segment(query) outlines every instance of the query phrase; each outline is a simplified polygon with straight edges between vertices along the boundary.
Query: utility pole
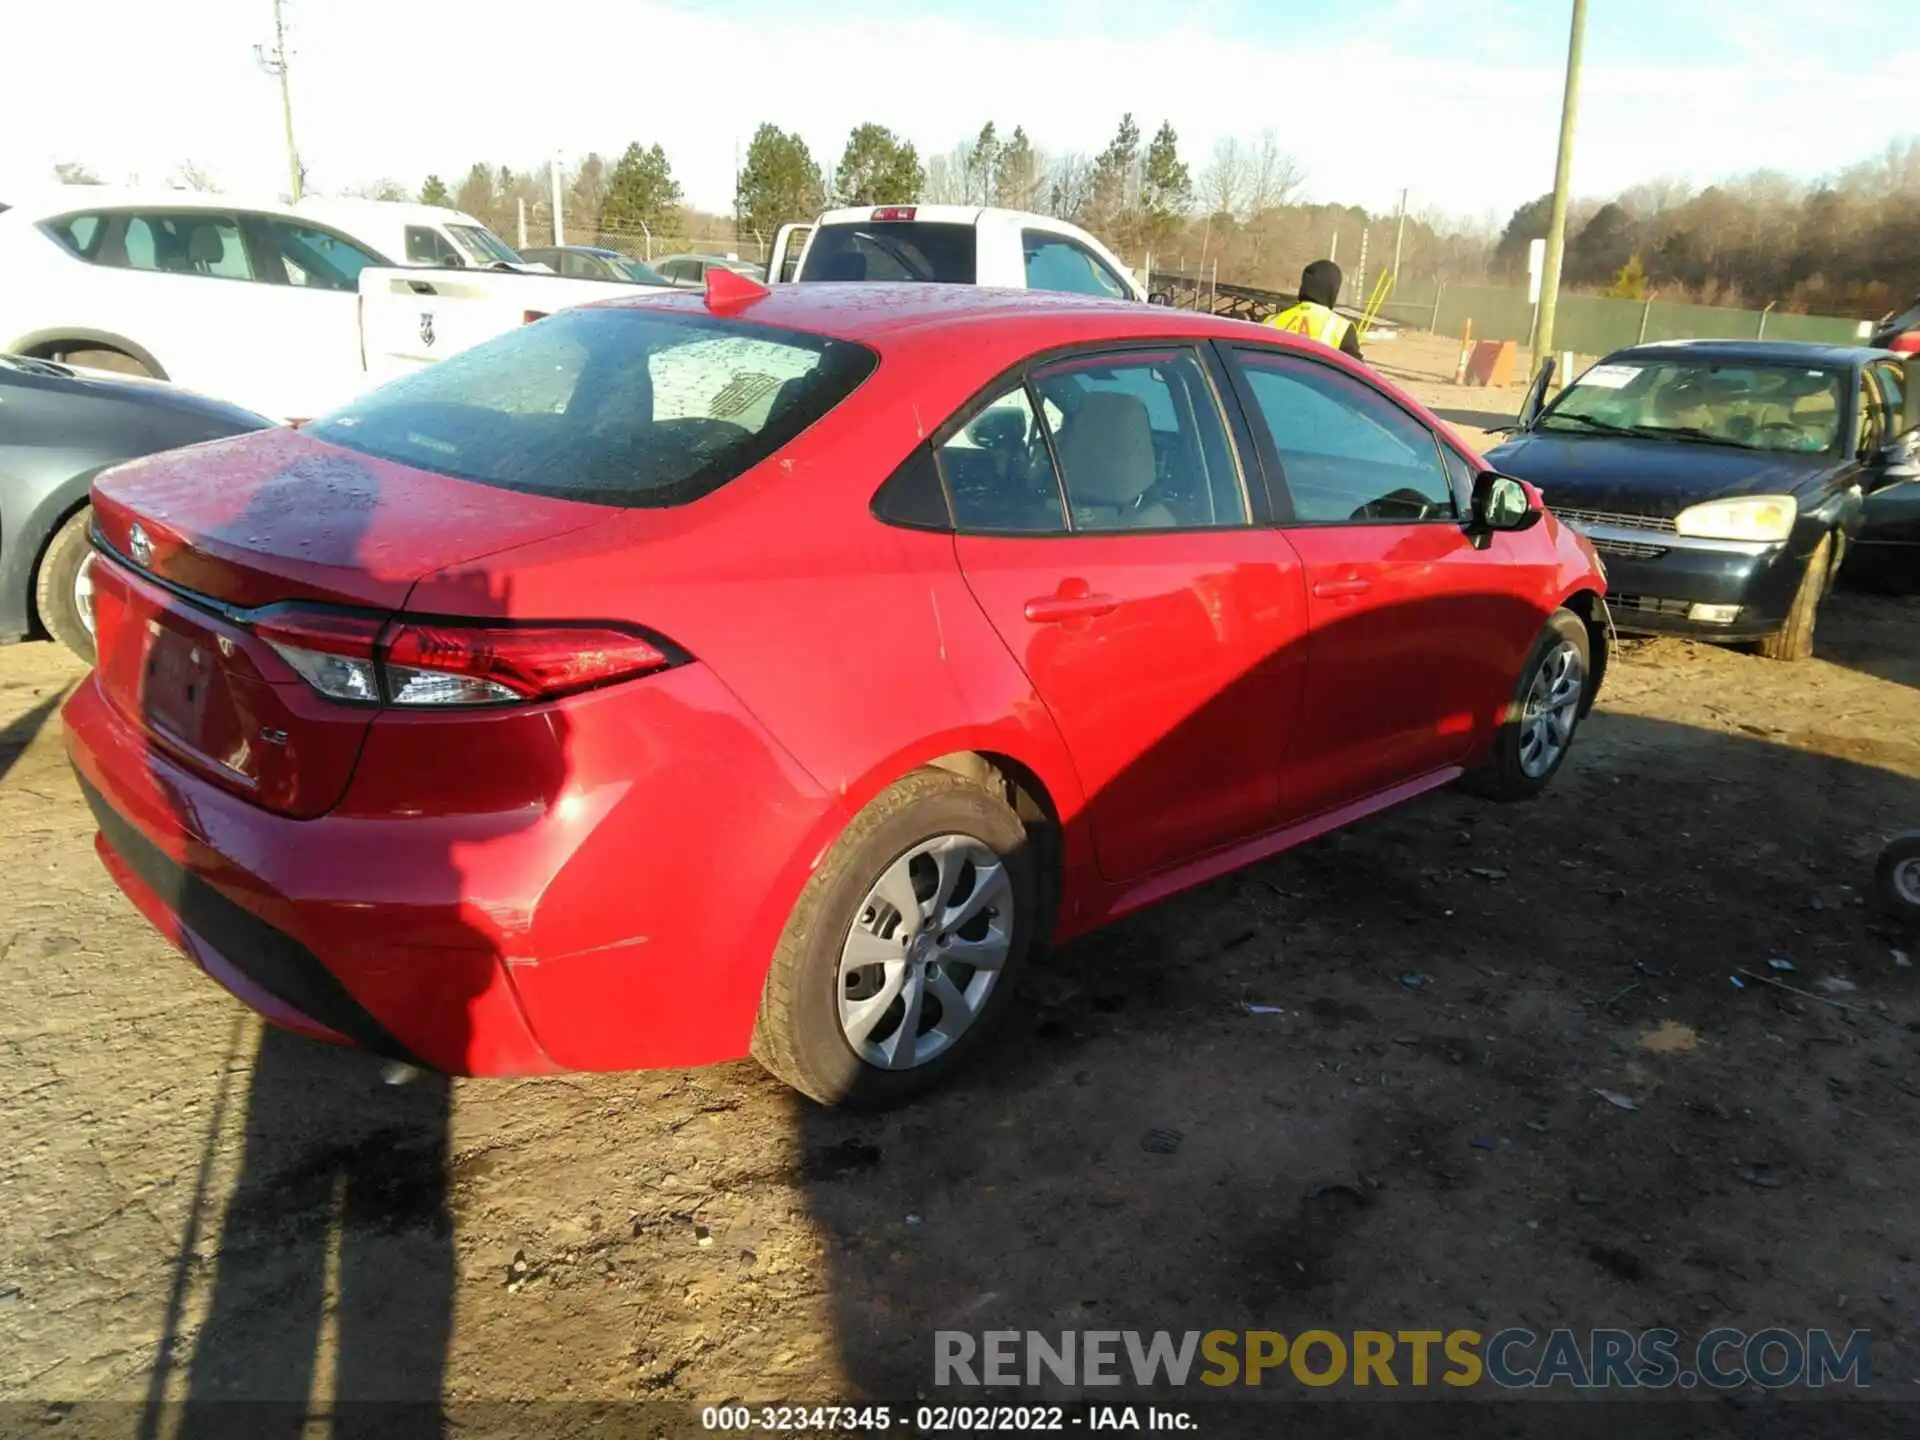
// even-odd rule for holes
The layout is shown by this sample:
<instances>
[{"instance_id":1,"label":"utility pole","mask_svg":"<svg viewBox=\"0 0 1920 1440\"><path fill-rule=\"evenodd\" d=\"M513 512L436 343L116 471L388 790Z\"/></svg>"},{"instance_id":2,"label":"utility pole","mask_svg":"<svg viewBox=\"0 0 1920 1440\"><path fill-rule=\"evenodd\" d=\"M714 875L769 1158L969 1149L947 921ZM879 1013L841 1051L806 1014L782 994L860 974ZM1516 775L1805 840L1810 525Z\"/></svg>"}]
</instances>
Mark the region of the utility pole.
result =
<instances>
[{"instance_id":1,"label":"utility pole","mask_svg":"<svg viewBox=\"0 0 1920 1440\"><path fill-rule=\"evenodd\" d=\"M1394 286L1398 287L1401 275L1401 265L1408 195L1408 190L1404 188L1400 198L1392 274Z\"/></svg>"},{"instance_id":2,"label":"utility pole","mask_svg":"<svg viewBox=\"0 0 1920 1440\"><path fill-rule=\"evenodd\" d=\"M1553 354L1555 313L1563 263L1565 234L1584 36L1586 0L1572 0L1572 14L1558 152L1534 354L1536 374L1542 362L1539 357L1549 357Z\"/></svg>"},{"instance_id":3,"label":"utility pole","mask_svg":"<svg viewBox=\"0 0 1920 1440\"><path fill-rule=\"evenodd\" d=\"M294 133L284 15L284 0L273 0L274 20L274 41L271 51L260 45L255 46L256 58L266 72L278 78L282 103L285 140L289 167L291 199L295 204L301 200L303 191L302 170L295 141Z\"/></svg>"},{"instance_id":4,"label":"utility pole","mask_svg":"<svg viewBox=\"0 0 1920 1440\"><path fill-rule=\"evenodd\" d=\"M562 152L555 150L550 167L550 181L552 216L552 244L557 247L565 245L563 186L564 162Z\"/></svg>"}]
</instances>

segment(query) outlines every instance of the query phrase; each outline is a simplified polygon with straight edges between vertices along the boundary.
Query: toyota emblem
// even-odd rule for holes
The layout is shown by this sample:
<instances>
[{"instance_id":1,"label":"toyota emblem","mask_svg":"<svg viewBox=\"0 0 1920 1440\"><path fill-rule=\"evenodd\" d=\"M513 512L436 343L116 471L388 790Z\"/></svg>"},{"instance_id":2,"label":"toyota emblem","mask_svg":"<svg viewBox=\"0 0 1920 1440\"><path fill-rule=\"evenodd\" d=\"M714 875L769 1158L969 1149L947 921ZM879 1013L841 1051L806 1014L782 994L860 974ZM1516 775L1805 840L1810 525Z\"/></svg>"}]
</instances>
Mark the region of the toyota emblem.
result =
<instances>
[{"instance_id":1,"label":"toyota emblem","mask_svg":"<svg viewBox=\"0 0 1920 1440\"><path fill-rule=\"evenodd\" d=\"M142 526L137 522L132 526L129 536L129 553L134 562L143 569L150 567L153 555L153 546L150 538Z\"/></svg>"}]
</instances>

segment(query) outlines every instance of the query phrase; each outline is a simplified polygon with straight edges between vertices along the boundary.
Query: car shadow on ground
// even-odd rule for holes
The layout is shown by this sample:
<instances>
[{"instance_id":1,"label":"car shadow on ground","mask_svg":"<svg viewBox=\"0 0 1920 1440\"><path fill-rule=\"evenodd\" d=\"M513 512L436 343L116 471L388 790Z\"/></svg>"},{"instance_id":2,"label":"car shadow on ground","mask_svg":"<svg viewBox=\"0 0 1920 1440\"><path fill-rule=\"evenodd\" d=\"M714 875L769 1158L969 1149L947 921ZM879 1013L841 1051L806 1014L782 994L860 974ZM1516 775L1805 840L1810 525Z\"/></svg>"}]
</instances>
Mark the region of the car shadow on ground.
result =
<instances>
[{"instance_id":1,"label":"car shadow on ground","mask_svg":"<svg viewBox=\"0 0 1920 1440\"><path fill-rule=\"evenodd\" d=\"M238 1174L222 1206L196 1205L174 1263L175 1280L139 1431L145 1437L298 1436L323 1411L334 1435L442 1435L444 1371L454 1323L455 1250L448 1190L451 1081L427 1072L395 1087L382 1082L385 1064L431 1054L465 1058L477 1040L470 1014L499 978L495 939L468 921L462 861L450 850L434 855L410 838L404 871L356 872L317 873L279 884L306 887L305 924L334 925L314 896L339 883L354 900L380 898L435 938L424 963L396 967L382 934L344 926L360 956L356 986L413 994L412 1012L432 1014L432 1032L390 1033L292 943L203 881L187 875L123 825L121 858L160 897L190 945L237 981L384 1052L385 1060L263 1025L234 1120L220 1116L205 1140L201 1189L234 1128L243 1132ZM217 539L271 537L292 552L314 546L376 576L392 564L386 540L365 532L379 509L379 472L354 460L333 458L316 474L298 459L260 485L230 519L199 521ZM524 755L499 754L499 779L477 792L504 807L501 834L548 811L566 781L568 728L560 714L494 737L496 747L526 739ZM385 772L385 800L404 814L418 796L476 789L453 746L428 750L400 739L406 766ZM210 824L161 741L149 740L148 771L182 831L203 838ZM511 615L510 588L481 573L447 576L448 613L479 617ZM151 735L170 733L152 663L138 691ZM189 1330L187 1292L210 1285L203 1322Z\"/></svg>"},{"instance_id":2,"label":"car shadow on ground","mask_svg":"<svg viewBox=\"0 0 1920 1440\"><path fill-rule=\"evenodd\" d=\"M1884 1280L1912 1258L1902 1196L1920 1177L1910 1134L1916 984L1887 957L1901 943L1864 902L1880 832L1920 819L1920 783L1905 775L1718 732L1602 712L1590 720L1556 786L1537 802L1501 807L1446 790L1205 887L1062 950L1029 972L1001 1042L954 1085L901 1112L871 1118L801 1107L808 1153L862 1159L809 1185L809 1210L830 1238L830 1290L843 1365L867 1393L979 1402L1071 1397L1065 1389L935 1389L935 1332L1138 1330L1435 1331L1672 1324L1693 1342L1711 1324L1872 1330L1877 1375L1912 1374L1911 1293ZM1441 1434L1468 1424L1457 1403L1382 1410L1351 1403L1286 1415L1287 1433ZM1628 1418L1582 1405L1504 1413L1500 1433L1627 1433ZM1800 1409L1781 1433L1895 1434L1905 1417L1858 1405ZM1638 1411L1630 1433L1664 1436L1720 1418L1700 1409ZM1276 1417L1212 1409L1207 1430L1275 1434ZM1368 1395L1303 1386L1282 1368L1253 1399ZM1886 1198L1836 1210L1851 1175L1864 1174ZM1145 1399L1129 1380L1124 1391L1081 1390L1086 1400ZM1193 1385L1160 1400L1221 1397Z\"/></svg>"},{"instance_id":3,"label":"car shadow on ground","mask_svg":"<svg viewBox=\"0 0 1920 1440\"><path fill-rule=\"evenodd\" d=\"M1815 638L1815 651L1820 659L1910 688L1920 688L1920 649L1914 646L1910 637L1920 633L1920 596L1895 594L1850 585L1843 567L1840 585L1822 605Z\"/></svg>"}]
</instances>

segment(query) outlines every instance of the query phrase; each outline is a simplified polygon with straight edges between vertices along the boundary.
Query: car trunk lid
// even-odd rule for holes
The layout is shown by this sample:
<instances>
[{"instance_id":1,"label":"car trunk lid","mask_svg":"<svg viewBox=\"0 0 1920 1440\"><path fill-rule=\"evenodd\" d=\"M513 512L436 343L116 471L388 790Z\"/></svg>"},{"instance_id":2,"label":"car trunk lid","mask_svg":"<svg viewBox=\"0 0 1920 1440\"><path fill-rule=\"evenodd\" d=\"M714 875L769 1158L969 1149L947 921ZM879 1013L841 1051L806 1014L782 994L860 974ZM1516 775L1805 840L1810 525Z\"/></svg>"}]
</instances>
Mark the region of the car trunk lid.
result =
<instances>
[{"instance_id":1,"label":"car trunk lid","mask_svg":"<svg viewBox=\"0 0 1920 1440\"><path fill-rule=\"evenodd\" d=\"M598 506L510 492L342 450L289 430L276 430L155 456L107 472L94 487L95 530L106 553L93 569L100 681L113 703L140 725L158 752L269 809L299 817L317 816L339 802L376 708L326 699L305 682L263 633L299 613L347 625L376 626L402 607L417 578L469 560L592 525L607 514ZM467 596L472 613L506 615L506 596Z\"/></svg>"}]
</instances>

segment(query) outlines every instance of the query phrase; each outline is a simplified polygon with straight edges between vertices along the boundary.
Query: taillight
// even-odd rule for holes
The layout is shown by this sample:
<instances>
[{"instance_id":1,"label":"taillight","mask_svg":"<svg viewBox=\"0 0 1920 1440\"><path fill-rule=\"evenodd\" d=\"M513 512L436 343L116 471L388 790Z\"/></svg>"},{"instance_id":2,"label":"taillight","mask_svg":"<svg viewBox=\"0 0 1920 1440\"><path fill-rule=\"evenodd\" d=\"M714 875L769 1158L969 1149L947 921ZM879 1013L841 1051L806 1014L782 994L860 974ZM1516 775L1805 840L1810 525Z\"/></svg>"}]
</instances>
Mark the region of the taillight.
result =
<instances>
[{"instance_id":1,"label":"taillight","mask_svg":"<svg viewBox=\"0 0 1920 1440\"><path fill-rule=\"evenodd\" d=\"M915 218L917 206L884 206L872 210L871 217L872 222L899 221L911 221Z\"/></svg>"},{"instance_id":2,"label":"taillight","mask_svg":"<svg viewBox=\"0 0 1920 1440\"><path fill-rule=\"evenodd\" d=\"M487 704L549 699L669 667L671 660L661 649L641 636L611 628L567 626L475 627L457 624L414 624L401 622L383 637L381 649L388 699L400 705Z\"/></svg>"},{"instance_id":3,"label":"taillight","mask_svg":"<svg viewBox=\"0 0 1920 1440\"><path fill-rule=\"evenodd\" d=\"M531 324L546 318L550 312L530 310L524 310L522 324Z\"/></svg>"},{"instance_id":4,"label":"taillight","mask_svg":"<svg viewBox=\"0 0 1920 1440\"><path fill-rule=\"evenodd\" d=\"M654 642L630 631L603 625L500 626L447 621L425 622L380 620L300 607L285 607L256 624L255 630L317 693L342 702L413 707L498 705L549 700L671 667L675 659Z\"/></svg>"}]
</instances>

